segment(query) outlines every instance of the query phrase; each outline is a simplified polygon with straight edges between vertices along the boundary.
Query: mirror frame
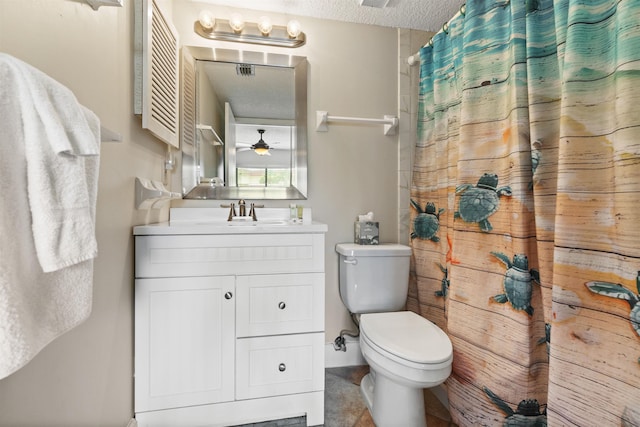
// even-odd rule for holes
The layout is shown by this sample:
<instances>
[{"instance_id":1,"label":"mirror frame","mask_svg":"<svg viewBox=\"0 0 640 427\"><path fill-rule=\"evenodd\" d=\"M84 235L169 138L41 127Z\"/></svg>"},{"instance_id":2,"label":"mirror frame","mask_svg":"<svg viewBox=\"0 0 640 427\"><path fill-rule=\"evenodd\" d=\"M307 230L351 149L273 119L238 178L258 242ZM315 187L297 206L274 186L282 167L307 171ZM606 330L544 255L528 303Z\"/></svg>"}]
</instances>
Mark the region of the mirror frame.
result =
<instances>
[{"instance_id":1,"label":"mirror frame","mask_svg":"<svg viewBox=\"0 0 640 427\"><path fill-rule=\"evenodd\" d=\"M307 164L308 145L307 138L307 85L308 63L306 57L282 54L190 46L183 47L194 60L199 60L260 65L293 68L295 83L294 89L295 107L296 149L292 157L292 164L291 187L232 187L222 186L213 186L209 183L205 182L200 183L191 189L183 188L183 199L226 199L230 200L241 199L264 200L299 200L307 198ZM196 177L198 181L202 177Z\"/></svg>"}]
</instances>

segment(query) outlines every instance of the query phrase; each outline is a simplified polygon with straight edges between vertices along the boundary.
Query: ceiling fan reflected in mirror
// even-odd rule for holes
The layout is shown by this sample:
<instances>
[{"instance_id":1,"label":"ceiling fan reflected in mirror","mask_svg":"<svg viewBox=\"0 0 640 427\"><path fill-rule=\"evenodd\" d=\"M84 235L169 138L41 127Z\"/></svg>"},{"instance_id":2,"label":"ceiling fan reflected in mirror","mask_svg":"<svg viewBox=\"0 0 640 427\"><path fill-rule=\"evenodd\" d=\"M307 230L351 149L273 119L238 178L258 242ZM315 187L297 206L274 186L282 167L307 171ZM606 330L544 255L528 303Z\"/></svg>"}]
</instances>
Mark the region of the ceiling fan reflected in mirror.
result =
<instances>
[{"instance_id":1,"label":"ceiling fan reflected in mirror","mask_svg":"<svg viewBox=\"0 0 640 427\"><path fill-rule=\"evenodd\" d=\"M257 129L258 133L260 134L260 138L258 142L251 146L251 149L257 154L261 156L268 155L270 155L270 151L269 153L270 148L268 144L263 140L263 135L265 131L264 129Z\"/></svg>"}]
</instances>

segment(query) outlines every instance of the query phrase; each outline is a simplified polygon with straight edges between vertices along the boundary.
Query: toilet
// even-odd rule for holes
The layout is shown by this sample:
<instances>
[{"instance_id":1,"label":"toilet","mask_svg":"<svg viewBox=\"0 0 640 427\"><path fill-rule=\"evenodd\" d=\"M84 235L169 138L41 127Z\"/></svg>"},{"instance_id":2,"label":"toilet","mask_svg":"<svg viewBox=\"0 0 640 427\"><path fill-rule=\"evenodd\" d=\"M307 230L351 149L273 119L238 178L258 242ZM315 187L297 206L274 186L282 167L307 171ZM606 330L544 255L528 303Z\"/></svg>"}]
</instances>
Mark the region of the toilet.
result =
<instances>
[{"instance_id":1,"label":"toilet","mask_svg":"<svg viewBox=\"0 0 640 427\"><path fill-rule=\"evenodd\" d=\"M335 246L339 256L339 283L341 300L351 313L359 315L360 345L363 356L370 367L370 372L361 381L361 391L376 427L425 427L426 423L423 389L437 386L443 383L451 373L453 355L451 340L440 328L428 320L410 311L403 311L407 298L411 248L400 244L361 245L349 243L340 243Z\"/></svg>"}]
</instances>

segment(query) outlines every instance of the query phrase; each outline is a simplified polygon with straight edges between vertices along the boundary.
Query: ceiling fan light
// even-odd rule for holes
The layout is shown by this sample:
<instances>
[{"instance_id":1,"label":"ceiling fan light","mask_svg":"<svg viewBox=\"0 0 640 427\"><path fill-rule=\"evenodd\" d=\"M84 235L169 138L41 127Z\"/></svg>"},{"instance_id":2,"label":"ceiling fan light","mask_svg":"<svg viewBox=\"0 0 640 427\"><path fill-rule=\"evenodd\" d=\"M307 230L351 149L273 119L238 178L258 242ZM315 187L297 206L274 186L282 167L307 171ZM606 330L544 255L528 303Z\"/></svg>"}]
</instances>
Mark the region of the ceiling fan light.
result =
<instances>
[{"instance_id":1,"label":"ceiling fan light","mask_svg":"<svg viewBox=\"0 0 640 427\"><path fill-rule=\"evenodd\" d=\"M267 155L269 152L269 148L259 147L252 148L256 154L262 156Z\"/></svg>"},{"instance_id":2,"label":"ceiling fan light","mask_svg":"<svg viewBox=\"0 0 640 427\"><path fill-rule=\"evenodd\" d=\"M251 149L257 154L261 156L268 155L270 155L269 151L270 149L269 145L264 141L262 137L265 130L261 129L258 129L259 134L260 132L260 137L259 141L255 144L251 146Z\"/></svg>"}]
</instances>

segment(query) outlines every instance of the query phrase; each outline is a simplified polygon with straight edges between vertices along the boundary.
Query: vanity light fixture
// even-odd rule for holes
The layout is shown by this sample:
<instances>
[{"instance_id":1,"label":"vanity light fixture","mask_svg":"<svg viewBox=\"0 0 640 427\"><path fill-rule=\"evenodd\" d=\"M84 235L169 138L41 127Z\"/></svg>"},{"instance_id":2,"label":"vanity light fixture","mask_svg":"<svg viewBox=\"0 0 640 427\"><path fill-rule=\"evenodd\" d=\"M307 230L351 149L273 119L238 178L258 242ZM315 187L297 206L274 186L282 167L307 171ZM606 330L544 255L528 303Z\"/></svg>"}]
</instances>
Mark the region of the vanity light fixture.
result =
<instances>
[{"instance_id":1,"label":"vanity light fixture","mask_svg":"<svg viewBox=\"0 0 640 427\"><path fill-rule=\"evenodd\" d=\"M255 144L251 146L251 149L257 154L261 156L268 155L270 155L269 151L270 149L269 145L263 140L263 133L266 131L263 129L258 129L259 134L260 132L260 137L259 141Z\"/></svg>"},{"instance_id":2,"label":"vanity light fixture","mask_svg":"<svg viewBox=\"0 0 640 427\"><path fill-rule=\"evenodd\" d=\"M269 17L265 16L261 16L263 17L260 17L257 25L262 35L267 36L269 35L272 30L273 26Z\"/></svg>"},{"instance_id":3,"label":"vanity light fixture","mask_svg":"<svg viewBox=\"0 0 640 427\"><path fill-rule=\"evenodd\" d=\"M211 11L207 10L202 10L198 16L198 20L201 25L205 31L212 31L215 25L215 17Z\"/></svg>"},{"instance_id":4,"label":"vanity light fixture","mask_svg":"<svg viewBox=\"0 0 640 427\"><path fill-rule=\"evenodd\" d=\"M237 13L232 13L229 20L229 24L232 30L236 33L241 33L245 26L245 23L243 18L242 18L241 14Z\"/></svg>"},{"instance_id":5,"label":"vanity light fixture","mask_svg":"<svg viewBox=\"0 0 640 427\"><path fill-rule=\"evenodd\" d=\"M301 27L300 23L296 20L290 20L287 25L287 32L290 38L297 38L301 32Z\"/></svg>"},{"instance_id":6,"label":"vanity light fixture","mask_svg":"<svg viewBox=\"0 0 640 427\"><path fill-rule=\"evenodd\" d=\"M293 19L285 26L272 24L270 17L262 16L257 23L245 22L240 14L236 13L231 14L228 20L218 19L208 9L199 13L198 19L194 24L194 31L203 38L214 40L233 42L248 43L292 48L301 46L306 43L306 35L302 32L300 23Z\"/></svg>"}]
</instances>

